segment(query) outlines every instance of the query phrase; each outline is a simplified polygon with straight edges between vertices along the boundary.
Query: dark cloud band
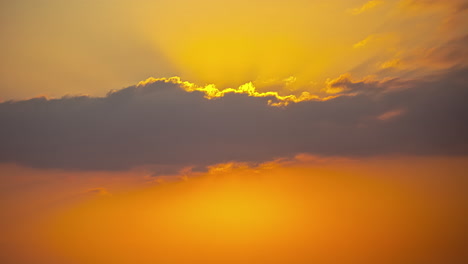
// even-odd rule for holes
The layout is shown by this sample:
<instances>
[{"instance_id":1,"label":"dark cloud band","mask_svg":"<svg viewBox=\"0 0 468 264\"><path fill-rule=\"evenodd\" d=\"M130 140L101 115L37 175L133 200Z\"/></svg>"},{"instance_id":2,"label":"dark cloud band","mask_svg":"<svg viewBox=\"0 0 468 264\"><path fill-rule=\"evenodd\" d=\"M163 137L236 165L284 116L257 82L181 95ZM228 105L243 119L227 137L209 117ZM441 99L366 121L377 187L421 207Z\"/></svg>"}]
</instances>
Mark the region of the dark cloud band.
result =
<instances>
[{"instance_id":1,"label":"dark cloud band","mask_svg":"<svg viewBox=\"0 0 468 264\"><path fill-rule=\"evenodd\" d=\"M458 69L442 75L434 80L404 81L395 80L383 83L355 83L342 81L341 86L349 85L348 90L357 91L357 95L340 97L326 101L309 101L291 104L283 108L267 106L268 97L256 98L241 94L227 94L221 98L208 100L198 91L188 93L173 83L157 82L141 87L132 86L109 94L101 99L86 96L55 99L36 98L30 100L0 103L0 162L14 162L29 166L38 167L88 170L101 169L119 170L149 164L182 166L191 165L204 165L232 160L241 161L261 161L303 153L309 153L318 155L357 156L396 154L409 155L468 155L468 104L467 69Z\"/></svg>"}]
</instances>

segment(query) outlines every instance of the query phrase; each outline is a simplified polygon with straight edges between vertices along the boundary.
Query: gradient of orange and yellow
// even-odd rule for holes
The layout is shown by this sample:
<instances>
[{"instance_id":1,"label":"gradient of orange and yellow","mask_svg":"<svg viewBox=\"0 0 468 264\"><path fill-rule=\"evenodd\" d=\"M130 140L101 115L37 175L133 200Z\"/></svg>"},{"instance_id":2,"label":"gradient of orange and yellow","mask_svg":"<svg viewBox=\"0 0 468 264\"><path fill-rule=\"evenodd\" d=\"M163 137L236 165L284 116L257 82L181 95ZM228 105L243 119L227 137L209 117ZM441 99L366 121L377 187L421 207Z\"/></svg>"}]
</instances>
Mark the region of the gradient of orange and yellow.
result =
<instances>
[{"instance_id":1,"label":"gradient of orange and yellow","mask_svg":"<svg viewBox=\"0 0 468 264\"><path fill-rule=\"evenodd\" d=\"M181 0L171 1L149 1L101 0L95 1L21 0L1 3L2 20L0 37L2 41L0 70L2 99L17 99L40 95L59 97L65 94L86 94L101 96L110 90L134 84L151 76L158 77L178 76L199 85L214 84L221 88L235 88L250 81L261 91L277 91L285 95L306 91L317 93L326 86L327 79L333 79L350 72L357 80L372 75L377 79L431 75L435 70L446 69L463 62L458 58L440 56L434 52L441 48L444 54L450 54L454 42L465 36L467 22L463 0L437 1L394 0L380 1L345 0L317 1L294 0L289 2L260 0L250 1Z\"/></svg>"},{"instance_id":2,"label":"gradient of orange and yellow","mask_svg":"<svg viewBox=\"0 0 468 264\"><path fill-rule=\"evenodd\" d=\"M468 89L468 0L223 0L17 0L0 2L0 264L435 264L468 263L468 176Z\"/></svg>"},{"instance_id":3,"label":"gradient of orange and yellow","mask_svg":"<svg viewBox=\"0 0 468 264\"><path fill-rule=\"evenodd\" d=\"M400 157L356 160L344 159L326 159L300 154L295 159L271 162L252 167L247 164L230 163L213 166L205 173L189 172L167 177L144 177L143 171L121 174L83 174L65 181L61 176L41 184L35 182L33 175L48 174L51 179L59 173L35 171L12 167L9 172L24 175L24 184L37 185L29 188L40 193L28 198L18 194L9 194L4 203L23 208L38 196L45 200L62 200L61 206L50 207L52 203L41 205L42 216L38 217L32 209L25 209L32 215L19 222L15 218L2 233L2 245L9 246L11 250L3 252L5 260L42 263L291 263L455 263L467 257L465 247L467 230L464 221L468 207L465 189L467 164L466 159ZM84 195L77 197L70 194L91 190Z\"/></svg>"}]
</instances>

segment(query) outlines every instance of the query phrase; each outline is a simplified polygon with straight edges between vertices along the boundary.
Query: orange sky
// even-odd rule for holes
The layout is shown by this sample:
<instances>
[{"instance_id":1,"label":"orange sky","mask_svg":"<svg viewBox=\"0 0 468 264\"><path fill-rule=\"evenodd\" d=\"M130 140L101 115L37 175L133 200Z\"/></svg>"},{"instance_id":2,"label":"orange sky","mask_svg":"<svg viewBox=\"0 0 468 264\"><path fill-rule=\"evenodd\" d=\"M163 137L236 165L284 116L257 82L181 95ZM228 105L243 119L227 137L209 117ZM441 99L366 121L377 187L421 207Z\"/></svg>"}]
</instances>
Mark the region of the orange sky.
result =
<instances>
[{"instance_id":1,"label":"orange sky","mask_svg":"<svg viewBox=\"0 0 468 264\"><path fill-rule=\"evenodd\" d=\"M468 170L468 21L466 0L286 0L157 0L16 0L0 2L0 245L0 263L5 264L150 264L400 264L467 264Z\"/></svg>"},{"instance_id":2,"label":"orange sky","mask_svg":"<svg viewBox=\"0 0 468 264\"><path fill-rule=\"evenodd\" d=\"M247 164L222 164L211 167L207 173L184 173L166 178L145 177L144 170L116 174L96 173L71 174L66 172L27 169L4 165L1 169L10 174L1 184L9 189L29 186L24 191L4 193L3 208L15 208L3 213L11 218L2 224L1 244L10 250L2 252L5 260L41 263L308 263L432 263L453 262L466 256L466 251L460 247L466 238L466 227L464 221L468 207L465 189L467 164L467 159L421 158L326 159L300 154L292 160L274 161L251 167ZM21 220L14 213L19 207L23 209Z\"/></svg>"}]
</instances>

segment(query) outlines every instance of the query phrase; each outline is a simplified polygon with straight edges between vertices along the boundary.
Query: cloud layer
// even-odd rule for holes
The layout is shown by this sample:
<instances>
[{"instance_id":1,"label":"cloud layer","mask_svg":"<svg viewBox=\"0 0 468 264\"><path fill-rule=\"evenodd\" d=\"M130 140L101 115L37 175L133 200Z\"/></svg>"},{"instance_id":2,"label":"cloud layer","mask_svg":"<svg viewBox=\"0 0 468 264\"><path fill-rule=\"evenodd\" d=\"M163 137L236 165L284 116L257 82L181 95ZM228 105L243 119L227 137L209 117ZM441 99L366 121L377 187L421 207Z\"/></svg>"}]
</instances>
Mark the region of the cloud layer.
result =
<instances>
[{"instance_id":1,"label":"cloud layer","mask_svg":"<svg viewBox=\"0 0 468 264\"><path fill-rule=\"evenodd\" d=\"M465 67L424 80L352 81L348 75L329 82L329 88L336 88L340 97L325 101L307 101L291 104L285 107L273 107L268 105L268 100L278 100L274 97L252 97L245 94L226 93L224 97L207 100L201 91L187 92L174 82L156 81L111 92L105 97L94 97L82 96L57 99L36 98L22 101L8 101L0 104L0 162L13 162L28 166L88 170L103 169L120 170L145 165L202 166L234 160L256 162L303 153L328 156L360 156L393 154L412 155L468 155L468 106L465 101L468 96L467 82L468 71Z\"/></svg>"}]
</instances>

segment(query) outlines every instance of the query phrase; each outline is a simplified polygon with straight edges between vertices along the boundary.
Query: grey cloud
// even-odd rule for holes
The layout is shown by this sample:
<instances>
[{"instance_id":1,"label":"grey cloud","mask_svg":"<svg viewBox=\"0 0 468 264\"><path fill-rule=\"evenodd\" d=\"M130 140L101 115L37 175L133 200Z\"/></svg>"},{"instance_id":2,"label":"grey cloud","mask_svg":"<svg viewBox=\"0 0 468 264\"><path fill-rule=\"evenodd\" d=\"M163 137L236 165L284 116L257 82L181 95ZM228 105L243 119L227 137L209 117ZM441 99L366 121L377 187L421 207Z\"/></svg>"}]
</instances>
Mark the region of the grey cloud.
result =
<instances>
[{"instance_id":1,"label":"grey cloud","mask_svg":"<svg viewBox=\"0 0 468 264\"><path fill-rule=\"evenodd\" d=\"M98 98L84 96L55 99L36 98L30 100L4 102L0 104L0 162L12 162L34 167L57 168L84 170L119 170L147 164L170 166L200 166L233 160L259 162L302 153L330 156L358 156L395 154L410 155L468 155L468 88L468 69L456 69L430 81L408 81L394 80L383 83L355 83L345 80L339 85L352 85L351 90L364 92L327 101L310 101L293 104L283 108L268 106L267 101L274 98L257 98L239 94L228 94L222 98L206 100L200 92L187 93L173 83L158 82L142 87L130 87L109 93L106 97ZM378 116L396 109L405 109L403 114L388 120L379 120Z\"/></svg>"}]
</instances>

